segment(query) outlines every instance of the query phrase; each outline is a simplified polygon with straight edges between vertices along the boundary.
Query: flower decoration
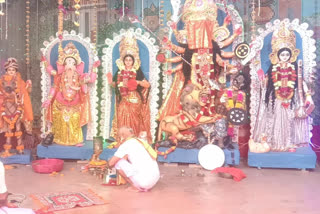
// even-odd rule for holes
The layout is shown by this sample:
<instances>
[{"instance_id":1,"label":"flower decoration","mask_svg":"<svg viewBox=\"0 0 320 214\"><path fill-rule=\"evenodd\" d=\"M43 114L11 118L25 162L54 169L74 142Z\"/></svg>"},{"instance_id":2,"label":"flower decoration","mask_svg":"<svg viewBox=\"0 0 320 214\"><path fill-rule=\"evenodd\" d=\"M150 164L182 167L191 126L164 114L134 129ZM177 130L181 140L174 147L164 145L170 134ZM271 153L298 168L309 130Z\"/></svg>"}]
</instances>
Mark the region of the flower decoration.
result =
<instances>
[{"instance_id":1,"label":"flower decoration","mask_svg":"<svg viewBox=\"0 0 320 214\"><path fill-rule=\"evenodd\" d=\"M126 0L125 2L124 0L124 4L123 1L117 0L113 9L120 15L126 15L130 12L129 6ZM123 13L124 11L124 14Z\"/></svg>"},{"instance_id":2,"label":"flower decoration","mask_svg":"<svg viewBox=\"0 0 320 214\"><path fill-rule=\"evenodd\" d=\"M156 60L161 63L164 63L166 60L166 58L164 54L162 53L161 53L157 55Z\"/></svg>"}]
</instances>

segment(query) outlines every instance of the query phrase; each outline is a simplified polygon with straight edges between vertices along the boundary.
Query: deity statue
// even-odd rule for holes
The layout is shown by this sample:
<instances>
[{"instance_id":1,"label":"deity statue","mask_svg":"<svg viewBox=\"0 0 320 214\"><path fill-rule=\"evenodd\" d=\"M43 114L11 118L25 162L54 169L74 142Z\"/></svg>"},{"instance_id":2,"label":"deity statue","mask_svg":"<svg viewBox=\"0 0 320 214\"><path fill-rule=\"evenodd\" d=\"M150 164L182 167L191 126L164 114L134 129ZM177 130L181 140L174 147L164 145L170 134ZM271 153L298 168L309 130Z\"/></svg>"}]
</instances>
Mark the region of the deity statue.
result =
<instances>
[{"instance_id":1,"label":"deity statue","mask_svg":"<svg viewBox=\"0 0 320 214\"><path fill-rule=\"evenodd\" d=\"M57 71L51 65L47 66L47 71L54 79L53 83L54 83L50 90L48 99L42 105L47 111L46 116L46 120L49 121L49 130L51 130L54 135L54 142L61 145L72 146L83 142L82 126L86 125L90 119L90 109L88 84L95 82L96 78L97 78L96 69L99 65L99 61L96 61L93 66L92 72L88 73L84 73L84 63L81 59L79 52L74 44L70 41L63 49L61 42L58 50L59 54L57 63ZM41 59L46 62L45 58Z\"/></svg>"},{"instance_id":2,"label":"deity statue","mask_svg":"<svg viewBox=\"0 0 320 214\"><path fill-rule=\"evenodd\" d=\"M14 136L17 140L17 145L16 149L19 154L23 154L24 150L24 146L22 140L22 123L26 132L30 135L32 135L32 128L33 114L31 102L29 94L31 91L32 85L31 80L24 81L18 71L18 64L16 58L9 58L4 66L6 73L1 77L0 82L1 110L0 124L0 128L5 132L6 142L4 146L4 151L1 156L6 157L11 156L10 150L12 147L11 141Z\"/></svg>"},{"instance_id":3,"label":"deity statue","mask_svg":"<svg viewBox=\"0 0 320 214\"><path fill-rule=\"evenodd\" d=\"M234 126L238 126L243 124L247 122L248 118L247 111L247 107L246 103L247 99L246 96L247 92L247 88L249 85L249 78L246 73L240 73L236 75L234 75L233 76L230 82L231 86L225 89L224 90L222 95L220 99L220 103L224 105L226 107L225 112L226 110L226 115L230 123L229 126L229 132L232 136Z\"/></svg>"},{"instance_id":4,"label":"deity statue","mask_svg":"<svg viewBox=\"0 0 320 214\"><path fill-rule=\"evenodd\" d=\"M146 133L148 141L151 142L150 125L149 95L150 88L150 84L146 79L140 67L141 63L139 55L139 48L135 37L129 32L122 38L119 48L120 54L120 58L116 60L116 63L118 68L117 72L113 75L109 72L107 74L108 82L114 89L116 97L115 106L115 113L112 124L111 136L117 140L117 132L118 128L125 126L133 129L135 135L139 136L142 132Z\"/></svg>"},{"instance_id":5,"label":"deity statue","mask_svg":"<svg viewBox=\"0 0 320 214\"><path fill-rule=\"evenodd\" d=\"M181 20L184 24L184 29L177 30L177 23L170 23L176 39L179 45L173 44L166 36L163 40L164 48L173 51L177 56L172 58L158 57L158 60L163 63L177 63L183 61L174 68L164 72L169 75L175 72L173 82L159 111L158 116L159 123L169 116L174 116L181 115L181 98L185 87L190 83L197 87L198 89L207 91L207 99L199 98L202 104L197 116L190 121L196 120L196 126L207 122L201 123L202 119L206 118L204 121L214 122L221 117L216 111L216 106L223 91L226 86L227 76L238 73L238 68L228 61L236 55L232 52L228 52L221 49L230 46L242 32L242 27L235 29L232 36L227 26L233 21L230 15L225 17L223 25L220 26L217 19L218 15L218 7L213 1L207 0L186 0L181 18ZM181 132L179 132L179 139L186 139L187 137L180 136ZM172 135L173 131L165 131Z\"/></svg>"},{"instance_id":6,"label":"deity statue","mask_svg":"<svg viewBox=\"0 0 320 214\"><path fill-rule=\"evenodd\" d=\"M222 48L229 46L242 32L241 28L236 29L233 35L230 36L230 32L227 27L231 22L231 16L226 16L223 26L219 26L217 19L218 13L217 5L212 1L205 0L199 1L191 0L187 0L185 4L182 16L182 20L184 24L184 30L178 31L175 22L171 25L179 46L173 44L165 38L166 47L181 55L171 58L162 60L162 62L169 62L176 63L183 60L183 63L179 64L176 68L166 72L167 74L176 73L174 83L171 88L162 107L159 112L159 121L166 115L176 113L179 107L175 101L180 95L182 89L189 81L193 84L199 87L204 87L210 90L210 97L203 114L207 116L211 114L215 113L215 101L218 91L223 88L226 81L226 75L232 73L237 73L236 67L222 58L228 59L234 57L234 53L222 51Z\"/></svg>"},{"instance_id":7,"label":"deity statue","mask_svg":"<svg viewBox=\"0 0 320 214\"><path fill-rule=\"evenodd\" d=\"M264 136L265 140L273 151L286 151L293 149L302 144L308 143L310 139L309 134L309 122L308 117L314 108L314 104L311 96L311 92L307 84L304 80L304 75L302 69L302 60L297 60L300 52L296 47L296 35L294 31L290 29L282 22L279 28L273 32L271 43L272 48L272 52L269 56L271 63L266 75L263 87L264 88L261 101L260 113L261 115L254 133L254 141L259 142L259 136Z\"/></svg>"}]
</instances>

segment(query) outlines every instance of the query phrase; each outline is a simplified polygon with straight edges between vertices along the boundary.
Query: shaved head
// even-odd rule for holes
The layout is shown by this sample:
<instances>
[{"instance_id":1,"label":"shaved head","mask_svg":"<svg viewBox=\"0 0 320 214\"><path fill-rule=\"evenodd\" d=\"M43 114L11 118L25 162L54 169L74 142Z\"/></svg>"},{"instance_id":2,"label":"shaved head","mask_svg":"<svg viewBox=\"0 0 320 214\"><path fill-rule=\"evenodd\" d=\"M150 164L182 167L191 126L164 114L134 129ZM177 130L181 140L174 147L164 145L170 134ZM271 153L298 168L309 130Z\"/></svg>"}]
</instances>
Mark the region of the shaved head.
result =
<instances>
[{"instance_id":1,"label":"shaved head","mask_svg":"<svg viewBox=\"0 0 320 214\"><path fill-rule=\"evenodd\" d=\"M118 137L120 141L120 142L124 142L127 138L132 137L134 136L134 132L132 128L125 126L121 127L120 128L118 131Z\"/></svg>"}]
</instances>

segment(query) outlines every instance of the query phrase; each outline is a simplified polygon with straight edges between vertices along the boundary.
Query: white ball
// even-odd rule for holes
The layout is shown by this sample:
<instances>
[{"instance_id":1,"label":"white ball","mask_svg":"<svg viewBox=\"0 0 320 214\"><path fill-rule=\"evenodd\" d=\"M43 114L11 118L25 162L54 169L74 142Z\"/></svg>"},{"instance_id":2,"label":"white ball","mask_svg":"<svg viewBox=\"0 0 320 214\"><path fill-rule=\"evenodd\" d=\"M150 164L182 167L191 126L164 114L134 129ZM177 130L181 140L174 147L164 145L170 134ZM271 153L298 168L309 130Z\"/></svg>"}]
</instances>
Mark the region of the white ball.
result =
<instances>
[{"instance_id":1,"label":"white ball","mask_svg":"<svg viewBox=\"0 0 320 214\"><path fill-rule=\"evenodd\" d=\"M225 160L225 155L222 149L216 145L208 144L200 149L198 156L198 159L200 164L203 168L208 170L212 170L216 168L220 167L224 164Z\"/></svg>"}]
</instances>

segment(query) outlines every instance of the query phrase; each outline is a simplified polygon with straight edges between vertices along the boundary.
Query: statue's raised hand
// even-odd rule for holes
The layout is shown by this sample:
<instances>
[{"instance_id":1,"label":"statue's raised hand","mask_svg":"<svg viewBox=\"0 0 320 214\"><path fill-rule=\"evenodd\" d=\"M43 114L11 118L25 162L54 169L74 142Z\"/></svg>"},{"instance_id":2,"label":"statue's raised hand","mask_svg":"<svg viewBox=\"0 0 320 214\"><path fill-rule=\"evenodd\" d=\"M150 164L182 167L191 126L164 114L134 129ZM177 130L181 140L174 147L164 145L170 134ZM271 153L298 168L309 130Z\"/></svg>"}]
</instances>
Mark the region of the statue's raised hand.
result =
<instances>
[{"instance_id":1,"label":"statue's raised hand","mask_svg":"<svg viewBox=\"0 0 320 214\"><path fill-rule=\"evenodd\" d=\"M170 22L169 25L172 30L176 30L177 28L177 24L174 22Z\"/></svg>"},{"instance_id":2,"label":"statue's raised hand","mask_svg":"<svg viewBox=\"0 0 320 214\"><path fill-rule=\"evenodd\" d=\"M231 23L232 19L230 15L229 15L225 17L224 22L227 26L228 25Z\"/></svg>"},{"instance_id":3,"label":"statue's raised hand","mask_svg":"<svg viewBox=\"0 0 320 214\"><path fill-rule=\"evenodd\" d=\"M93 67L96 68L100 66L101 64L100 60L98 60L94 62Z\"/></svg>"},{"instance_id":4,"label":"statue's raised hand","mask_svg":"<svg viewBox=\"0 0 320 214\"><path fill-rule=\"evenodd\" d=\"M28 88L32 86L32 81L31 80L27 80L26 83L26 88Z\"/></svg>"},{"instance_id":5,"label":"statue's raised hand","mask_svg":"<svg viewBox=\"0 0 320 214\"><path fill-rule=\"evenodd\" d=\"M173 72L173 70L171 69L167 70L164 72L164 74L169 75L171 75Z\"/></svg>"},{"instance_id":6,"label":"statue's raised hand","mask_svg":"<svg viewBox=\"0 0 320 214\"><path fill-rule=\"evenodd\" d=\"M43 101L42 108L48 108L50 106L51 102L51 100L49 99L47 100L44 102Z\"/></svg>"},{"instance_id":7,"label":"statue's raised hand","mask_svg":"<svg viewBox=\"0 0 320 214\"><path fill-rule=\"evenodd\" d=\"M41 62L46 62L47 60L45 56L43 54L41 57Z\"/></svg>"},{"instance_id":8,"label":"statue's raised hand","mask_svg":"<svg viewBox=\"0 0 320 214\"><path fill-rule=\"evenodd\" d=\"M242 27L240 27L235 30L235 34L238 35L242 34Z\"/></svg>"}]
</instances>

